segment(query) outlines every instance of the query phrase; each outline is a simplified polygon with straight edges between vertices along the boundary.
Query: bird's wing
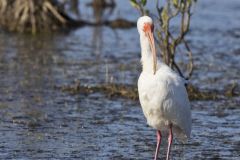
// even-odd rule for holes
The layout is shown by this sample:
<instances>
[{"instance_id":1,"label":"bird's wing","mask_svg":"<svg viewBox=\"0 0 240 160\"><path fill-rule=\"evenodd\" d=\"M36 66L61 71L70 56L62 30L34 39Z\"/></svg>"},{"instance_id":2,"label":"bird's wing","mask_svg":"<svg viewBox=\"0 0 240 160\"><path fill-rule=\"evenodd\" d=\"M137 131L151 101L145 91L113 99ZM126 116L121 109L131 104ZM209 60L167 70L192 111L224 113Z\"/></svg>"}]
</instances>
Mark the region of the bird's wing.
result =
<instances>
[{"instance_id":1,"label":"bird's wing","mask_svg":"<svg viewBox=\"0 0 240 160\"><path fill-rule=\"evenodd\" d=\"M188 138L190 136L191 128L191 114L190 105L186 89L184 85L183 79L180 77L174 72L168 72L163 74L159 73L158 78L156 86L154 93L155 97L155 102L162 112L162 115L167 119L175 126L180 128Z\"/></svg>"}]
</instances>

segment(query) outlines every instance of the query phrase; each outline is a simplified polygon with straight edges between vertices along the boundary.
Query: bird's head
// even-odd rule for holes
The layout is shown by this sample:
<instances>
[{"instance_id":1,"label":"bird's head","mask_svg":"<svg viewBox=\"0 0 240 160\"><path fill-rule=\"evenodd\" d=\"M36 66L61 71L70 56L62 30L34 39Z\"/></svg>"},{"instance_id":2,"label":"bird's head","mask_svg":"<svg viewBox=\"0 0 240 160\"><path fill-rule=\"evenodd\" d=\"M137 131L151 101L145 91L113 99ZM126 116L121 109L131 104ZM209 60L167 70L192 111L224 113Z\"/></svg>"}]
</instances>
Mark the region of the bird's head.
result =
<instances>
[{"instance_id":1,"label":"bird's head","mask_svg":"<svg viewBox=\"0 0 240 160\"><path fill-rule=\"evenodd\" d=\"M148 42L148 44L140 44L143 45L150 45L151 50L153 58L153 71L155 75L157 62L156 51L154 41L153 30L154 32L154 26L152 18L151 18L148 16L143 16L139 18L137 22L137 28L140 35L141 39L149 41Z\"/></svg>"},{"instance_id":2,"label":"bird's head","mask_svg":"<svg viewBox=\"0 0 240 160\"><path fill-rule=\"evenodd\" d=\"M146 34L144 33L148 30L152 32L153 32L154 26L152 18L148 16L142 16L141 18L140 16L137 22L137 26L139 34L141 35Z\"/></svg>"}]
</instances>

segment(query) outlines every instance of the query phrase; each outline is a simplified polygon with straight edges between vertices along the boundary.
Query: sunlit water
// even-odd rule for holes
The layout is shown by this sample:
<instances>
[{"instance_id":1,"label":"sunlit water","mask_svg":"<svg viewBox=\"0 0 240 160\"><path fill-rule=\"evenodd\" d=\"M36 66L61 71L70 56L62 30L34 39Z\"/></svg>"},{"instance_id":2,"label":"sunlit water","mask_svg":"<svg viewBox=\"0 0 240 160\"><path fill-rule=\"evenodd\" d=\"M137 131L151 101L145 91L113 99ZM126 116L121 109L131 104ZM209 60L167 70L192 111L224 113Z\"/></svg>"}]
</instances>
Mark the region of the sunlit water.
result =
<instances>
[{"instance_id":1,"label":"sunlit water","mask_svg":"<svg viewBox=\"0 0 240 160\"><path fill-rule=\"evenodd\" d=\"M90 27L86 26L67 33L60 33L33 37L1 32L0 39L0 159L89 159L93 160L106 159L152 159L155 151L155 131L147 126L138 101L133 101L120 98L110 98L100 93L95 93L88 95L72 95L61 91L55 86L70 85L78 81L83 84L100 84L109 82L136 85L138 76L141 71L138 34L135 28L124 30L119 29L113 30L107 27ZM197 5L192 21L191 31L187 38L194 52L195 68L191 83L203 89L222 89L234 82L239 84L240 80L240 48L239 44L240 40L240 14L236 14L240 8L240 2L236 0L227 1L223 0L214 1L200 0ZM172 159L239 159L240 155L240 97L215 101L191 101L193 122L192 138L185 144L174 142L172 154ZM128 1L120 1L110 18L123 17L136 21L138 14L128 5ZM93 20L91 8L85 8L84 18ZM160 157L165 157L166 142L164 142L160 153ZM106 12L104 16L108 17Z\"/></svg>"}]
</instances>

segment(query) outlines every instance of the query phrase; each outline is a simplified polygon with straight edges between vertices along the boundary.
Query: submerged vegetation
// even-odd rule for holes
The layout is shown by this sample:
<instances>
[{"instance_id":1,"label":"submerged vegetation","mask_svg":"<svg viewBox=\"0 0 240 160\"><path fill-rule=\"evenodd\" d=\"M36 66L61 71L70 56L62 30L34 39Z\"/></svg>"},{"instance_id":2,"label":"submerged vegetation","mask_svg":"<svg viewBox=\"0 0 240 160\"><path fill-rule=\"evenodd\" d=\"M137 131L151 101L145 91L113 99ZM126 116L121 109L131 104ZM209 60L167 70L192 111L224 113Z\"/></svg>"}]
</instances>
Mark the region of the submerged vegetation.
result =
<instances>
[{"instance_id":1,"label":"submerged vegetation","mask_svg":"<svg viewBox=\"0 0 240 160\"><path fill-rule=\"evenodd\" d=\"M65 92L68 92L72 94L84 94L82 95L88 94L97 93L95 92L103 93L109 97L120 97L129 99L134 100L138 100L138 92L137 87L133 85L113 84L114 83L99 85L92 86L88 85L84 85L79 82L77 82L74 84L69 86L65 86L57 87L59 89ZM235 90L237 86L236 84L233 84L229 87L225 87L227 88L223 91L215 90L200 90L200 89L193 86L194 85L189 85L187 86L187 90L189 97L190 100L215 100L220 99L226 97L230 97L239 96L240 94L240 93L236 92Z\"/></svg>"}]
</instances>

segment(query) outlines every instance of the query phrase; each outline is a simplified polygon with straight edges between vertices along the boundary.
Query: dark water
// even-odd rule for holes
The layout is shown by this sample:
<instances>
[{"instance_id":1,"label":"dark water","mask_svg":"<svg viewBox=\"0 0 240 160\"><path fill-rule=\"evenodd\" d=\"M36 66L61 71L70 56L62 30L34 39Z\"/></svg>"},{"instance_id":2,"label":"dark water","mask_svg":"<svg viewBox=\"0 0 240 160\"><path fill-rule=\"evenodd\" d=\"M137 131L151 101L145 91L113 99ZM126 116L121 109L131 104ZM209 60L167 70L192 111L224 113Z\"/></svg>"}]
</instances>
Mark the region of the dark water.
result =
<instances>
[{"instance_id":1,"label":"dark water","mask_svg":"<svg viewBox=\"0 0 240 160\"><path fill-rule=\"evenodd\" d=\"M155 131L147 126L140 107L139 102L118 98L110 98L100 93L93 93L89 95L72 95L61 91L54 86L70 85L77 81L83 84L98 84L111 82L115 83L136 84L141 68L139 61L140 54L138 35L136 28L125 30L113 30L107 27L84 27L65 33L38 36L20 35L2 32L0 34L0 144L0 159L89 159L93 160L106 159L152 159L155 151ZM196 68L190 83L204 89L222 89L234 83L240 83L240 44L240 14L237 14L240 8L240 0L220 0L216 1L210 0L199 0L192 22L192 27L188 39L194 52L194 57ZM172 159L240 159L240 97L226 98L216 101L191 101L193 122L192 138L187 144L181 144L176 141L172 149ZM127 17L127 19L136 21L138 14L128 5L128 1L119 1L117 7L109 18L107 11L103 13L103 18L113 19L117 17ZM94 20L98 17L93 17L91 8L85 7L83 18ZM166 151L162 149L160 154L161 158L165 156ZM165 141L162 148L166 148Z\"/></svg>"}]
</instances>

